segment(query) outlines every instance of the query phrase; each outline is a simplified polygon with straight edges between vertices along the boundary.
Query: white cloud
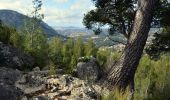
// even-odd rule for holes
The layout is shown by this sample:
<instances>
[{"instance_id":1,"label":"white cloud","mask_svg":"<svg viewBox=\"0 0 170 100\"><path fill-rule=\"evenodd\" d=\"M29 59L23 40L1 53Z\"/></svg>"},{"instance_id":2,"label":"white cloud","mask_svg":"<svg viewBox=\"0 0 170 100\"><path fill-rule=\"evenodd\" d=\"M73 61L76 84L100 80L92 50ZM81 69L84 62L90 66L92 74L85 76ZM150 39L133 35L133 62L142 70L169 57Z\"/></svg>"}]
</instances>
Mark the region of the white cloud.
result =
<instances>
[{"instance_id":1,"label":"white cloud","mask_svg":"<svg viewBox=\"0 0 170 100\"><path fill-rule=\"evenodd\" d=\"M63 3L61 4L66 3L69 1L67 0L54 0L58 3Z\"/></svg>"},{"instance_id":2,"label":"white cloud","mask_svg":"<svg viewBox=\"0 0 170 100\"><path fill-rule=\"evenodd\" d=\"M73 12L69 9L63 10L56 9L50 10L52 8L46 8L45 11L45 17L46 15L45 20L47 22L53 22L51 21L56 22L56 25L60 25L59 26L67 24L75 24L75 25L80 23L81 22L81 18L79 17L81 17L79 13L77 12Z\"/></svg>"},{"instance_id":3,"label":"white cloud","mask_svg":"<svg viewBox=\"0 0 170 100\"><path fill-rule=\"evenodd\" d=\"M56 23L57 26L68 24L66 25L78 25L82 26L82 21L84 14L91 10L92 9L94 9L94 7L91 2L92 1L88 2L86 1L88 0L78 0L67 9L63 9L51 8L46 8L45 13L45 17L46 15L45 21L50 22L52 21ZM52 9L54 10L51 10Z\"/></svg>"},{"instance_id":4,"label":"white cloud","mask_svg":"<svg viewBox=\"0 0 170 100\"><path fill-rule=\"evenodd\" d=\"M11 0L2 0L0 4L0 9L8 9L17 11L24 14L27 14L30 8L31 7L27 6L32 4L30 3L26 0L15 0L17 1Z\"/></svg>"},{"instance_id":5,"label":"white cloud","mask_svg":"<svg viewBox=\"0 0 170 100\"><path fill-rule=\"evenodd\" d=\"M82 20L85 12L89 11L94 8L90 0L76 0L76 1L66 8L64 9L57 8L57 3L55 7L55 5L48 5L45 3L44 2L42 8L42 12L45 16L45 17L44 21L48 23L49 25L56 26L62 26L64 25L71 26L69 25L80 26L78 25L82 26ZM29 0L1 0L0 7L0 9L8 9L15 10L21 13L26 14L30 14L32 7L32 2ZM54 1L62 3L66 3L70 0L56 0ZM45 0L46 2L50 2L51 1Z\"/></svg>"}]
</instances>

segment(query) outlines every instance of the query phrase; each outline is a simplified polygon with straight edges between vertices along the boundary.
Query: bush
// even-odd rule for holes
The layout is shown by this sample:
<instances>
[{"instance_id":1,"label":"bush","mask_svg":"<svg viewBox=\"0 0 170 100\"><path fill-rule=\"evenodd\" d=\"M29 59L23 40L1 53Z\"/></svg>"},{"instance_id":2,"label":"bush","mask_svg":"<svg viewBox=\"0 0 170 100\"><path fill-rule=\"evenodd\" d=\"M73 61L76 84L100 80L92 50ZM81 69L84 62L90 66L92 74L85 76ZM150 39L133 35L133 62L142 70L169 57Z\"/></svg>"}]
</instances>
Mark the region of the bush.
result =
<instances>
[{"instance_id":1,"label":"bush","mask_svg":"<svg viewBox=\"0 0 170 100\"><path fill-rule=\"evenodd\" d=\"M116 51L113 51L105 49L106 50L98 50L97 53L97 61L98 61L100 66L102 70L107 71L120 57L121 53L115 50Z\"/></svg>"},{"instance_id":2,"label":"bush","mask_svg":"<svg viewBox=\"0 0 170 100\"><path fill-rule=\"evenodd\" d=\"M102 100L129 100L127 98L129 97L129 93L128 90L129 92L128 88L125 92L120 91L117 89L115 89L115 90L111 92L108 94L102 94Z\"/></svg>"},{"instance_id":3,"label":"bush","mask_svg":"<svg viewBox=\"0 0 170 100\"><path fill-rule=\"evenodd\" d=\"M153 37L155 38L152 40L152 43L146 47L146 52L149 56L150 55L151 58L155 59L159 59L159 58L162 53L166 53L169 52L170 54L170 26L166 26L168 27L164 27L164 28L159 31L161 32L156 33L158 32L154 33Z\"/></svg>"},{"instance_id":4,"label":"bush","mask_svg":"<svg viewBox=\"0 0 170 100\"><path fill-rule=\"evenodd\" d=\"M30 34L25 34L23 38L24 38L24 40L22 44L23 45L22 49L23 49L25 53L30 54L35 60L35 66L39 66L40 68L44 68L42 67L46 66L48 58L47 51L48 51L47 46L48 48L47 40L45 35L41 33L37 33L33 35L34 39L33 37L33 42L32 40L32 36Z\"/></svg>"},{"instance_id":5,"label":"bush","mask_svg":"<svg viewBox=\"0 0 170 100\"><path fill-rule=\"evenodd\" d=\"M56 73L56 69L57 69L55 64L51 61L50 60L49 67L50 65L49 69L50 67L49 71L49 75L55 75Z\"/></svg>"},{"instance_id":6,"label":"bush","mask_svg":"<svg viewBox=\"0 0 170 100\"><path fill-rule=\"evenodd\" d=\"M0 22L0 41L7 44L9 43L10 39L11 32L14 30L2 24L2 22Z\"/></svg>"},{"instance_id":7,"label":"bush","mask_svg":"<svg viewBox=\"0 0 170 100\"><path fill-rule=\"evenodd\" d=\"M136 100L169 100L170 98L170 94L169 96L170 90L170 79L169 81L170 73L170 57L166 55L162 55L160 59L157 61L152 60L146 55L144 55L143 58L142 58L137 71L136 73L135 80L136 85L135 86L136 90L135 92L135 96Z\"/></svg>"},{"instance_id":8,"label":"bush","mask_svg":"<svg viewBox=\"0 0 170 100\"><path fill-rule=\"evenodd\" d=\"M79 59L80 57L84 57L86 55L95 56L96 54L97 49L94 46L93 48L94 44L90 39L88 43L84 43L82 39L83 38L79 38L76 40L71 39L71 38L64 42L60 39L55 37L56 38L52 38L49 43L49 54L50 60L52 60L53 61L55 65L57 65L58 68L64 69L65 73L67 73L72 74L72 73L76 66L79 60L87 60L89 59L85 57L85 59ZM90 47L90 52L87 52L85 51L89 49Z\"/></svg>"},{"instance_id":9,"label":"bush","mask_svg":"<svg viewBox=\"0 0 170 100\"><path fill-rule=\"evenodd\" d=\"M134 100L170 100L170 94L169 96L170 90L170 79L169 81L170 73L170 56L168 55L161 55L160 59L156 61L151 59L150 58L149 56L145 54L140 61L137 71L135 75L135 87ZM129 96L124 96L124 94L118 91L113 91L115 92L108 94L110 95L104 96L103 95L103 100L127 100L127 97Z\"/></svg>"}]
</instances>

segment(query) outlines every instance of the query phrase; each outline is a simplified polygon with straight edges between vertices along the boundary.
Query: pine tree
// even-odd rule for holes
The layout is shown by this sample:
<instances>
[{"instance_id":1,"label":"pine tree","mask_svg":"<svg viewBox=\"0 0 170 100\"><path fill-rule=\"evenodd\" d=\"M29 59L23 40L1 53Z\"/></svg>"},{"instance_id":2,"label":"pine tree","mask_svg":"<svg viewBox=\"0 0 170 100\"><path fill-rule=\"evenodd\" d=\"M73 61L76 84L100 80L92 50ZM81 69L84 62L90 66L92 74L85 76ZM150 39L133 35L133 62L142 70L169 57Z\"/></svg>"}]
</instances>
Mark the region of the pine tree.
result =
<instances>
[{"instance_id":1,"label":"pine tree","mask_svg":"<svg viewBox=\"0 0 170 100\"><path fill-rule=\"evenodd\" d=\"M164 28L161 32L157 33L158 32L154 33L154 39L152 41L151 45L149 45L146 49L146 53L150 55L151 58L155 59L159 58L161 53L170 53L170 27L165 27L167 28Z\"/></svg>"},{"instance_id":2,"label":"pine tree","mask_svg":"<svg viewBox=\"0 0 170 100\"><path fill-rule=\"evenodd\" d=\"M96 48L94 43L93 40L94 39L88 39L88 42L86 43L85 50L85 55L90 57L91 56L96 56L97 48Z\"/></svg>"},{"instance_id":3,"label":"pine tree","mask_svg":"<svg viewBox=\"0 0 170 100\"><path fill-rule=\"evenodd\" d=\"M75 45L74 46L74 54L73 54L78 60L79 57L83 57L84 55L84 45L82 37L79 37L76 41Z\"/></svg>"},{"instance_id":4,"label":"pine tree","mask_svg":"<svg viewBox=\"0 0 170 100\"><path fill-rule=\"evenodd\" d=\"M159 2L159 0L93 0L97 9L91 11L85 15L83 22L86 27L95 30L100 30L102 26L106 26L105 25L109 26L109 33L113 34L117 32L123 34L127 39L127 41L125 49L119 61L116 62L111 68L107 74L107 77L103 77L101 81L101 83L108 87L110 89L117 87L122 90L124 90L129 86L132 93L133 95L134 87L134 78L137 67L143 52L143 50L147 40L149 31L150 30L152 21L155 20L153 15L155 14L155 8L163 1Z\"/></svg>"},{"instance_id":5,"label":"pine tree","mask_svg":"<svg viewBox=\"0 0 170 100\"><path fill-rule=\"evenodd\" d=\"M52 62L55 62L53 63L61 67L63 62L62 49L63 44L61 40L61 39L54 37L54 39L53 37L51 41L50 39L49 48L49 57Z\"/></svg>"}]
</instances>

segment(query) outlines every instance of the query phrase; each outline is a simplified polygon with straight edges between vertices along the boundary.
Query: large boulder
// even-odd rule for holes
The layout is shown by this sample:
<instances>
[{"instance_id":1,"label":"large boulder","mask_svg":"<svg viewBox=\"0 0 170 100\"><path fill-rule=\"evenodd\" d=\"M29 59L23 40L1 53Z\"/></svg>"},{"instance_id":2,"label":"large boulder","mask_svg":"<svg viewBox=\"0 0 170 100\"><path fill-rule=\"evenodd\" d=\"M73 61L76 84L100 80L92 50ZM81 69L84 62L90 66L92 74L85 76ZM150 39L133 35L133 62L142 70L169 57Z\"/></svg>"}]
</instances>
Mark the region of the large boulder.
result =
<instances>
[{"instance_id":1,"label":"large boulder","mask_svg":"<svg viewBox=\"0 0 170 100\"><path fill-rule=\"evenodd\" d=\"M0 100L20 100L22 98L23 94L23 93L19 88L15 87L15 83L20 77L21 79L22 73L20 71L7 68L1 67L0 68Z\"/></svg>"},{"instance_id":2,"label":"large boulder","mask_svg":"<svg viewBox=\"0 0 170 100\"><path fill-rule=\"evenodd\" d=\"M76 72L75 72L78 78L85 80L94 81L98 80L99 79L101 75L101 71L96 59L95 58L91 58L89 61L85 62L79 62L77 65Z\"/></svg>"},{"instance_id":3,"label":"large boulder","mask_svg":"<svg viewBox=\"0 0 170 100\"><path fill-rule=\"evenodd\" d=\"M18 69L24 69L24 67L26 67L31 68L34 64L34 59L30 56L25 54L21 51L14 47L10 45L4 44L1 42L0 43L0 67L4 67L4 66L9 68Z\"/></svg>"}]
</instances>

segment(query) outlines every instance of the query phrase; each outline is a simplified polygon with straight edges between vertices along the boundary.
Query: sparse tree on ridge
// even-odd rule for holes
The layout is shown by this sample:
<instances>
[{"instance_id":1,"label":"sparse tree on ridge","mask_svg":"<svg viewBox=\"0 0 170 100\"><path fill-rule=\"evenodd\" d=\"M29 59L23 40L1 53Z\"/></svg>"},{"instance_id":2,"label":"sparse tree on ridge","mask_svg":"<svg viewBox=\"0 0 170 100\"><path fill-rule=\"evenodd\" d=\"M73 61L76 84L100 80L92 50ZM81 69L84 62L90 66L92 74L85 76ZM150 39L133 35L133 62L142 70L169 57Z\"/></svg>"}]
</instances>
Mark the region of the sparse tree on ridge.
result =
<instances>
[{"instance_id":1,"label":"sparse tree on ridge","mask_svg":"<svg viewBox=\"0 0 170 100\"><path fill-rule=\"evenodd\" d=\"M42 19L44 18L43 14L41 14L42 1L40 0L34 0L32 1L33 5L33 11L32 11L30 16L28 17L30 18L26 18L24 27L23 27L21 31L24 35L24 43L23 41L24 46L23 46L25 51L35 58L36 62L36 66L38 66L42 68L43 67L47 64L48 55L47 52L48 54L47 46L48 48L47 43L47 38L42 28L41 27Z\"/></svg>"},{"instance_id":2,"label":"sparse tree on ridge","mask_svg":"<svg viewBox=\"0 0 170 100\"><path fill-rule=\"evenodd\" d=\"M33 11L31 12L30 19L26 20L25 21L24 32L28 34L30 34L31 38L31 48L33 48L34 44L33 46L34 42L34 35L38 32L43 33L42 28L41 30L40 25L42 21L42 20L44 17L44 15L40 13L42 5L42 1L40 0L34 0L32 1L33 5Z\"/></svg>"}]
</instances>

